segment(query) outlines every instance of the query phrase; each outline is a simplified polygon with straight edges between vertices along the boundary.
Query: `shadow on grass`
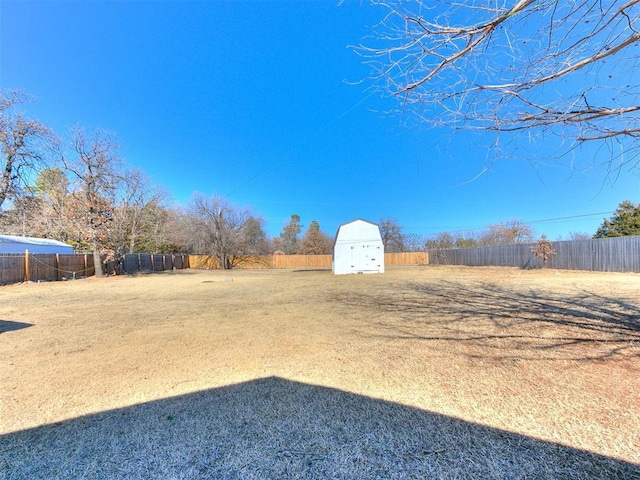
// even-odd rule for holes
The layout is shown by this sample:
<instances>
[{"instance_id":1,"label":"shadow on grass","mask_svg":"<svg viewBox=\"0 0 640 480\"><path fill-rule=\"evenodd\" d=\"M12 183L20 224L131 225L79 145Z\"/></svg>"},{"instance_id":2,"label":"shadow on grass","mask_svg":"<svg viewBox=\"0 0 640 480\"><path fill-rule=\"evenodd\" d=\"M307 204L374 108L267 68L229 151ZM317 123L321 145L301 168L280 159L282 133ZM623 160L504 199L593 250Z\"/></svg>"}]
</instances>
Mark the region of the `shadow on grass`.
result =
<instances>
[{"instance_id":1,"label":"shadow on grass","mask_svg":"<svg viewBox=\"0 0 640 480\"><path fill-rule=\"evenodd\" d=\"M34 325L29 323L10 321L6 320L0 320L0 334L3 333L22 329L27 328Z\"/></svg>"},{"instance_id":2,"label":"shadow on grass","mask_svg":"<svg viewBox=\"0 0 640 480\"><path fill-rule=\"evenodd\" d=\"M368 310L366 335L400 339L428 341L450 341L471 347L477 347L477 356L482 357L552 360L560 359L601 360L622 356L640 356L640 305L582 290L569 297L538 290L515 291L491 284L468 285L451 282L432 284L408 283L393 292L348 293L334 299L348 307Z\"/></svg>"},{"instance_id":3,"label":"shadow on grass","mask_svg":"<svg viewBox=\"0 0 640 480\"><path fill-rule=\"evenodd\" d=\"M331 272L331 268L327 268L306 268L293 270L293 273L300 273L319 272Z\"/></svg>"},{"instance_id":4,"label":"shadow on grass","mask_svg":"<svg viewBox=\"0 0 640 480\"><path fill-rule=\"evenodd\" d=\"M354 479L402 478L583 479L631 479L640 477L640 465L630 463L425 411L334 389L295 382L276 377L269 377L244 383L146 403L0 436L0 478L23 479L46 478L69 479L88 478L131 479L180 478L251 479L255 478Z\"/></svg>"}]
</instances>

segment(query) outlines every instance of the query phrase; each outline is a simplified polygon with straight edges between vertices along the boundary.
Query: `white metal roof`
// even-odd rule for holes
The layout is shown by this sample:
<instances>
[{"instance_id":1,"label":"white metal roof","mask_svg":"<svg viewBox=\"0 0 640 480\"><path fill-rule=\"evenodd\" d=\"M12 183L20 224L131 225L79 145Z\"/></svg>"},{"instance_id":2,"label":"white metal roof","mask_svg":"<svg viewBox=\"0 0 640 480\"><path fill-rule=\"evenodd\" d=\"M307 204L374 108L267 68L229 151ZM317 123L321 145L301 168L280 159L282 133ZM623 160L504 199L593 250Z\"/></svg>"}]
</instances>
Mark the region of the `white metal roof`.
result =
<instances>
[{"instance_id":1,"label":"white metal roof","mask_svg":"<svg viewBox=\"0 0 640 480\"><path fill-rule=\"evenodd\" d=\"M379 226L372 222L359 218L357 219L343 224L339 226L334 240L334 246L339 243L349 243L367 241L382 241Z\"/></svg>"},{"instance_id":2,"label":"white metal roof","mask_svg":"<svg viewBox=\"0 0 640 480\"><path fill-rule=\"evenodd\" d=\"M34 237L27 237L7 235L0 235L0 244L7 244L30 245L55 246L66 247L71 247L71 246L63 242L51 239L40 238Z\"/></svg>"}]
</instances>

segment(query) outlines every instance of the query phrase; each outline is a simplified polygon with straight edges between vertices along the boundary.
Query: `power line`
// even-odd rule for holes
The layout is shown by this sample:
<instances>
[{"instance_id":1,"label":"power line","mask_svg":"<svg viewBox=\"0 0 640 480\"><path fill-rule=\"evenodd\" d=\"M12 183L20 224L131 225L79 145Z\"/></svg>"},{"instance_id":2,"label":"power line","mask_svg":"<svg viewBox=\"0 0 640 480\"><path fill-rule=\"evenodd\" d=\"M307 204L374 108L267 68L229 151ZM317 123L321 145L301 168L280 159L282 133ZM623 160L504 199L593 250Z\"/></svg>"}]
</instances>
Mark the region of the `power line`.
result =
<instances>
[{"instance_id":1,"label":"power line","mask_svg":"<svg viewBox=\"0 0 640 480\"><path fill-rule=\"evenodd\" d=\"M546 223L582 218L604 215L609 215L615 212L612 211L608 211L602 212L575 215L536 220L528 221L521 221L521 223L526 225ZM448 229L438 229L436 226L434 229L441 231L434 233L464 233L483 230L487 228L487 225L483 226L477 226L464 228ZM506 222L497 222L497 224L504 223Z\"/></svg>"},{"instance_id":2,"label":"power line","mask_svg":"<svg viewBox=\"0 0 640 480\"><path fill-rule=\"evenodd\" d=\"M524 222L529 224L538 223L543 223L555 221L572 219L577 218L587 217L599 215L608 215L613 213L611 210L606 212L602 212L587 214L576 215L563 217L558 217L549 219Z\"/></svg>"}]
</instances>

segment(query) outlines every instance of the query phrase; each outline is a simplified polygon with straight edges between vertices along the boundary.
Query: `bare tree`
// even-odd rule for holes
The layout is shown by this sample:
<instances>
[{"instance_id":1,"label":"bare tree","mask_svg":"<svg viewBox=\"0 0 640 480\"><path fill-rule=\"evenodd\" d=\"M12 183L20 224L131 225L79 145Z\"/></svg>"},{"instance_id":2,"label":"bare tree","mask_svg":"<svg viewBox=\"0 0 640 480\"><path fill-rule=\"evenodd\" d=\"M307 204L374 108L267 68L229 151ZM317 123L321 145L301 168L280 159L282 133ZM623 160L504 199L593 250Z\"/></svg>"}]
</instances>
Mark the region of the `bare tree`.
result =
<instances>
[{"instance_id":1,"label":"bare tree","mask_svg":"<svg viewBox=\"0 0 640 480\"><path fill-rule=\"evenodd\" d=\"M190 248L189 227L191 218L185 210L179 207L171 207L164 210L165 217L163 225L162 241L163 243L163 251L167 253L188 253Z\"/></svg>"},{"instance_id":2,"label":"bare tree","mask_svg":"<svg viewBox=\"0 0 640 480\"><path fill-rule=\"evenodd\" d=\"M64 171L59 168L45 168L40 171L32 190L39 207L38 211L34 213L33 223L34 227L34 235L60 240L74 245L81 240L80 236L75 232L69 215L70 199L70 183Z\"/></svg>"},{"instance_id":3,"label":"bare tree","mask_svg":"<svg viewBox=\"0 0 640 480\"><path fill-rule=\"evenodd\" d=\"M167 250L168 234L166 230L169 213L164 203L169 194L161 188L152 184L149 178L141 171L136 168L122 175L122 180L117 191L117 200L111 229L111 236L116 258L120 258L127 253L141 252L156 253L163 253Z\"/></svg>"},{"instance_id":4,"label":"bare tree","mask_svg":"<svg viewBox=\"0 0 640 480\"><path fill-rule=\"evenodd\" d=\"M586 142L606 142L606 164L611 171L627 164L637 166L638 142L640 135L640 109L637 71L640 61L640 0L572 0L560 2L553 0L504 0L488 2L478 0L397 2L384 0L373 0L375 4L385 7L386 15L373 34L356 50L365 57L382 89L401 101L403 110L417 113L421 119L432 124L494 131L499 133L527 131L529 138L538 134L558 135L560 154ZM499 136L493 147L500 148Z\"/></svg>"},{"instance_id":5,"label":"bare tree","mask_svg":"<svg viewBox=\"0 0 640 480\"><path fill-rule=\"evenodd\" d=\"M23 236L35 236L47 238L57 238L43 232L41 221L47 219L42 215L43 205L42 200L36 196L29 195L17 198L11 202L11 207L1 212L0 217L0 232L10 235Z\"/></svg>"},{"instance_id":6,"label":"bare tree","mask_svg":"<svg viewBox=\"0 0 640 480\"><path fill-rule=\"evenodd\" d=\"M397 253L405 251L404 238L401 227L396 218L382 218L379 223L379 227L385 251L388 253Z\"/></svg>"},{"instance_id":7,"label":"bare tree","mask_svg":"<svg viewBox=\"0 0 640 480\"><path fill-rule=\"evenodd\" d=\"M403 242L405 251L412 252L421 252L425 250L426 244L426 238L423 236L418 234L414 234L403 234Z\"/></svg>"},{"instance_id":8,"label":"bare tree","mask_svg":"<svg viewBox=\"0 0 640 480\"><path fill-rule=\"evenodd\" d=\"M533 241L534 235L533 229L529 225L517 219L487 226L485 230L480 233L478 242L479 246L488 246L507 245L523 243L527 243Z\"/></svg>"},{"instance_id":9,"label":"bare tree","mask_svg":"<svg viewBox=\"0 0 640 480\"><path fill-rule=\"evenodd\" d=\"M242 209L233 205L222 197L217 196L207 197L197 193L193 198L190 207L190 225L189 229L191 248L198 253L213 255L217 259L221 268L228 269L234 267L234 256L240 255L244 239L243 231L247 221L251 216L249 209Z\"/></svg>"},{"instance_id":10,"label":"bare tree","mask_svg":"<svg viewBox=\"0 0 640 480\"><path fill-rule=\"evenodd\" d=\"M0 166L0 210L6 199L17 198L20 194L22 188L28 184L28 177L44 164L47 152L55 145L55 139L50 129L37 121L28 118L16 111L17 106L27 101L29 97L18 91L0 92L0 147L1 151Z\"/></svg>"},{"instance_id":11,"label":"bare tree","mask_svg":"<svg viewBox=\"0 0 640 480\"><path fill-rule=\"evenodd\" d=\"M585 232L570 232L569 235L569 240L574 241L579 241L590 240L592 237L592 235Z\"/></svg>"},{"instance_id":12,"label":"bare tree","mask_svg":"<svg viewBox=\"0 0 640 480\"><path fill-rule=\"evenodd\" d=\"M534 232L531 226L518 219L514 219L496 224L491 224L476 233L472 232L456 233L455 235L449 232L442 232L434 235L427 239L426 246L429 249L438 249L469 248L493 246L517 244L532 242L534 237Z\"/></svg>"},{"instance_id":13,"label":"bare tree","mask_svg":"<svg viewBox=\"0 0 640 480\"><path fill-rule=\"evenodd\" d=\"M433 236L426 241L427 248L432 249L451 249L455 247L455 242L454 238L452 234L448 232L442 232Z\"/></svg>"},{"instance_id":14,"label":"bare tree","mask_svg":"<svg viewBox=\"0 0 640 480\"><path fill-rule=\"evenodd\" d=\"M122 161L117 155L117 145L113 134L100 130L96 130L90 135L79 127L72 130L71 143L73 151L73 158L64 160L66 169L70 172L76 182L76 187L73 194L73 208L71 214L79 229L84 240L93 254L95 267L95 274L99 277L103 276L101 253L105 253L112 249L108 243L110 230L114 216L116 191L122 179Z\"/></svg>"}]
</instances>

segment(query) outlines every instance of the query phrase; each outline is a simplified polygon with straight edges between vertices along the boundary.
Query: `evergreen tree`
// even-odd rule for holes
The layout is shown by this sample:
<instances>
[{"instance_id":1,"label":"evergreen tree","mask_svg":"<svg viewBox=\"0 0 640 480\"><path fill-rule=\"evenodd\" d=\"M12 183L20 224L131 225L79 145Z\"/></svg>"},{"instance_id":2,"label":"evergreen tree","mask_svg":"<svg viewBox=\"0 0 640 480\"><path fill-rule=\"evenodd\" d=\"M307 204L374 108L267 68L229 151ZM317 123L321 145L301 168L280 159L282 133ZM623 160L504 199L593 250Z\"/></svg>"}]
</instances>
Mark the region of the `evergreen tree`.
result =
<instances>
[{"instance_id":1,"label":"evergreen tree","mask_svg":"<svg viewBox=\"0 0 640 480\"><path fill-rule=\"evenodd\" d=\"M249 216L244 225L243 231L244 241L244 253L250 255L264 255L269 253L271 249L270 243L263 228L264 221L260 218L255 216Z\"/></svg>"},{"instance_id":2,"label":"evergreen tree","mask_svg":"<svg viewBox=\"0 0 640 480\"><path fill-rule=\"evenodd\" d=\"M595 233L594 238L615 237L634 235L640 235L640 204L634 205L631 201L625 200L619 204L614 213L610 219L604 219L603 223Z\"/></svg>"},{"instance_id":3,"label":"evergreen tree","mask_svg":"<svg viewBox=\"0 0 640 480\"><path fill-rule=\"evenodd\" d=\"M332 241L330 237L321 232L319 224L317 221L313 220L310 224L300 243L299 254L312 255L330 254L332 249Z\"/></svg>"},{"instance_id":4,"label":"evergreen tree","mask_svg":"<svg viewBox=\"0 0 640 480\"><path fill-rule=\"evenodd\" d=\"M300 216L292 213L290 222L286 225L278 238L278 247L286 254L295 254L298 250L298 241L299 243L298 235L300 234L302 226L300 223Z\"/></svg>"}]
</instances>

